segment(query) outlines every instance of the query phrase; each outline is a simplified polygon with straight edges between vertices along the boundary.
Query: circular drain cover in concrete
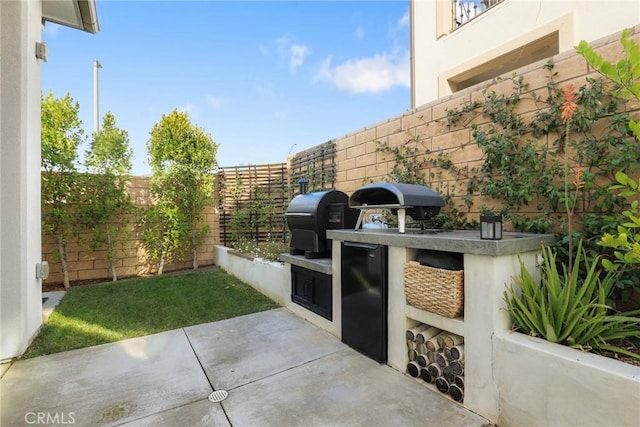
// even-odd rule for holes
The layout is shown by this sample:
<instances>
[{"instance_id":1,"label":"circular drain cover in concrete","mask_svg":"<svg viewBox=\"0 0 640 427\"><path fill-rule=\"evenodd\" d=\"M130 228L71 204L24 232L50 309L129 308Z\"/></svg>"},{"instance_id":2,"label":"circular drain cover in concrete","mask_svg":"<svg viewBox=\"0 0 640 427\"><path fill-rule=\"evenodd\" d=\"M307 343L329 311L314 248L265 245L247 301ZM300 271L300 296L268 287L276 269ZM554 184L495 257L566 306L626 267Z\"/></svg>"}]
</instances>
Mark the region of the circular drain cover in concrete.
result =
<instances>
[{"instance_id":1,"label":"circular drain cover in concrete","mask_svg":"<svg viewBox=\"0 0 640 427\"><path fill-rule=\"evenodd\" d=\"M228 392L225 390L216 390L209 395L208 398L211 402L216 402L214 403L220 402L224 400L228 397Z\"/></svg>"}]
</instances>

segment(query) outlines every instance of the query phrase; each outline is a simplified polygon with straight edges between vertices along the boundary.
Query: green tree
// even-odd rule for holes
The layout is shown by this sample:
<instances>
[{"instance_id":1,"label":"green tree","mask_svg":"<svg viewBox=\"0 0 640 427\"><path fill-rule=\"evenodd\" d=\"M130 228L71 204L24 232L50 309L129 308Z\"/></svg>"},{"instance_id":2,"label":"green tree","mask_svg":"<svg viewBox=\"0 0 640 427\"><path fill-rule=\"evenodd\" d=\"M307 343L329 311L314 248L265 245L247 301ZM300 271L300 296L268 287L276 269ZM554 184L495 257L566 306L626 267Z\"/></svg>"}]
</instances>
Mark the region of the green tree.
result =
<instances>
[{"instance_id":1,"label":"green tree","mask_svg":"<svg viewBox=\"0 0 640 427\"><path fill-rule=\"evenodd\" d=\"M122 249L117 247L117 243L126 232L127 225L123 219L133 210L133 204L126 188L129 178L131 167L132 150L129 145L129 138L127 132L117 127L114 115L109 112L104 116L101 129L93 135L93 140L89 149L86 154L85 165L92 175L89 180L92 190L87 192L86 204L82 205L84 222L92 231L92 249L105 245L107 249L106 255L113 281L117 281L116 263L121 257Z\"/></svg>"},{"instance_id":2,"label":"green tree","mask_svg":"<svg viewBox=\"0 0 640 427\"><path fill-rule=\"evenodd\" d=\"M621 190L620 195L631 200L630 206L618 216L617 233L605 233L599 243L605 247L613 248L616 260L615 264L604 258L603 265L608 270L615 270L621 267L636 270L640 268L640 214L640 208L638 202L640 195L640 179L628 176L636 170L621 170L616 173L616 183L610 187L611 192ZM584 40L576 47L576 51L584 57L590 65L615 84L615 93L627 98L634 98L640 102L640 45L630 38L630 31L626 28L622 33L620 41L624 52L624 57L614 64L606 61ZM637 150L640 139L640 123L629 119L628 126L635 136L635 140L629 142L633 150ZM637 275L633 275L636 281L631 284L640 290L640 282Z\"/></svg>"},{"instance_id":3,"label":"green tree","mask_svg":"<svg viewBox=\"0 0 640 427\"><path fill-rule=\"evenodd\" d=\"M198 267L197 249L209 229L203 223L203 210L212 194L218 144L201 128L192 124L187 114L176 110L167 115L163 115L161 121L152 128L147 146L150 164L153 171L151 191L157 202L154 208L157 212L150 216L160 225L147 228L157 231L146 235L151 239L143 239L151 249L151 255L159 260L158 274L162 274L163 265L175 256L188 251L192 252L194 270Z\"/></svg>"},{"instance_id":4,"label":"green tree","mask_svg":"<svg viewBox=\"0 0 640 427\"><path fill-rule=\"evenodd\" d=\"M576 48L576 51L584 57L591 66L595 68L598 72L612 81L616 86L616 94L623 97L640 99L640 45L631 38L629 29L625 29L622 33L620 42L624 51L625 56L614 64L604 60L586 41L582 40ZM640 139L640 123L630 119L629 127L635 134Z\"/></svg>"},{"instance_id":5,"label":"green tree","mask_svg":"<svg viewBox=\"0 0 640 427\"><path fill-rule=\"evenodd\" d=\"M74 234L77 215L78 200L80 193L78 175L76 171L77 148L84 138L84 132L81 128L82 123L78 117L79 105L68 93L62 98L55 98L54 93L50 92L45 96L41 95L41 148L42 184L41 195L43 230L54 235L57 241L57 254L61 262L65 288L69 288L69 273L67 259L66 247L69 237Z\"/></svg>"}]
</instances>

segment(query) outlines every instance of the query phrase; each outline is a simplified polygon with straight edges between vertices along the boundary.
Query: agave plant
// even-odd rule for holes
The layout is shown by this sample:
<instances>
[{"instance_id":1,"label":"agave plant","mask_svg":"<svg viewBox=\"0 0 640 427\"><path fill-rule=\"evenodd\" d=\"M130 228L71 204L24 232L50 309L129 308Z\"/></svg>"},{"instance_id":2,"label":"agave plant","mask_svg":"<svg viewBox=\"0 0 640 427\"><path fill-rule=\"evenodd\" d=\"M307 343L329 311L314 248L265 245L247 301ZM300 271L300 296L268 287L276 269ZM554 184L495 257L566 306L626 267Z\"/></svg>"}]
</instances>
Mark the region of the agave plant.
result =
<instances>
[{"instance_id":1,"label":"agave plant","mask_svg":"<svg viewBox=\"0 0 640 427\"><path fill-rule=\"evenodd\" d=\"M561 273L558 269L555 254L551 248L543 248L544 263L541 284L535 280L520 259L521 272L519 276L514 277L512 285L507 287L505 294L506 308L513 320L515 330L534 336L539 336L549 341L577 348L607 350L623 354L640 359L640 355L626 350L611 343L624 338L640 338L640 310L624 313L616 312L606 304L607 297L616 281L616 272L603 273L597 269L599 257L589 261L580 241L575 261L570 271L563 264ZM588 273L584 279L579 279L580 265L584 262Z\"/></svg>"}]
</instances>

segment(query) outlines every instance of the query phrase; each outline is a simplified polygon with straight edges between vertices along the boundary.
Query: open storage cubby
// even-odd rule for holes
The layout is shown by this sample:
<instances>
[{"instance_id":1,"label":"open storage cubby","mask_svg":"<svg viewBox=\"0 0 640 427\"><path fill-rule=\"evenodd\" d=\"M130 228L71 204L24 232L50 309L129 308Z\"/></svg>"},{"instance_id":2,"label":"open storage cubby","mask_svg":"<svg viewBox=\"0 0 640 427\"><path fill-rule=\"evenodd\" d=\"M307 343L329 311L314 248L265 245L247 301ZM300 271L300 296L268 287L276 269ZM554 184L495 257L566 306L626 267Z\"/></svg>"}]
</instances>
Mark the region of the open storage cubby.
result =
<instances>
[{"instance_id":1,"label":"open storage cubby","mask_svg":"<svg viewBox=\"0 0 640 427\"><path fill-rule=\"evenodd\" d=\"M405 294L407 301L405 308L405 314L408 318L446 330L459 335L464 335L464 316L463 312L464 302L464 255L460 253L430 250L412 250L412 256L413 262L409 261L405 264L403 272L403 281ZM427 294L438 292L437 298L410 298L408 292L416 293L417 291ZM454 286L458 288L450 292L444 288ZM443 277L447 283L434 283ZM447 301L446 298L456 298L456 301ZM451 313L458 314L453 316L445 315ZM438 310L438 304L442 305L442 309ZM411 304L412 300L417 301L417 304ZM434 274L435 269L440 271ZM406 271L411 267L411 272ZM423 279L422 283L416 282Z\"/></svg>"},{"instance_id":2,"label":"open storage cubby","mask_svg":"<svg viewBox=\"0 0 640 427\"><path fill-rule=\"evenodd\" d=\"M409 261L404 265L403 274L404 291L407 302L404 308L407 344L406 355L407 373L426 386L443 394L462 405L464 397L464 259L464 254L424 250L414 252L410 258L416 261Z\"/></svg>"},{"instance_id":3,"label":"open storage cubby","mask_svg":"<svg viewBox=\"0 0 640 427\"><path fill-rule=\"evenodd\" d=\"M423 323L459 335L464 335L464 317L453 318L449 318L430 312L418 309L410 305L405 305L405 315L407 319L419 323Z\"/></svg>"},{"instance_id":4,"label":"open storage cubby","mask_svg":"<svg viewBox=\"0 0 640 427\"><path fill-rule=\"evenodd\" d=\"M405 296L408 304L416 308L450 318L460 317L463 313L464 307L464 258L462 254L441 251L427 250L416 251L415 261L409 261L404 264L403 273L403 284Z\"/></svg>"},{"instance_id":5,"label":"open storage cubby","mask_svg":"<svg viewBox=\"0 0 640 427\"><path fill-rule=\"evenodd\" d=\"M459 319L449 319L439 316L440 320L450 320L444 323L448 329L438 327L423 321L435 319L433 313L422 312L410 306L405 307L417 311L411 311L412 317L420 317L421 321L410 317L406 317L406 358L407 374L431 390L436 391L459 404L464 404L465 375L463 322ZM425 313L428 317L423 317Z\"/></svg>"}]
</instances>

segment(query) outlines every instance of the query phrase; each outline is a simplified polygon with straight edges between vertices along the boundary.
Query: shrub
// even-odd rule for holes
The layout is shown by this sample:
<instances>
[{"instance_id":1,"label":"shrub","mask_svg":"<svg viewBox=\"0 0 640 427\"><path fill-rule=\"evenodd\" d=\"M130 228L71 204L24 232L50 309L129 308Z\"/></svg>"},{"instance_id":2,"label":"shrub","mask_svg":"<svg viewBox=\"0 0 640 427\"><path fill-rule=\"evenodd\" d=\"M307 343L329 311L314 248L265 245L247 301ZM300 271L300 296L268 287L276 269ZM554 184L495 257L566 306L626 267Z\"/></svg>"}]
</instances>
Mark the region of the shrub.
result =
<instances>
[{"instance_id":1,"label":"shrub","mask_svg":"<svg viewBox=\"0 0 640 427\"><path fill-rule=\"evenodd\" d=\"M237 251L270 261L279 261L280 254L289 252L289 247L286 243L270 240L266 242L260 243L243 238L239 238L238 240L234 241L232 246Z\"/></svg>"},{"instance_id":2,"label":"shrub","mask_svg":"<svg viewBox=\"0 0 640 427\"><path fill-rule=\"evenodd\" d=\"M613 344L615 341L631 337L640 338L640 310L634 312L622 313L614 312L606 303L607 297L612 290L616 281L616 273L611 271L603 275L597 268L599 264L599 257L590 260L580 242L578 246L575 263L570 271L563 265L561 273L557 266L555 252L550 248L544 248L544 256L543 277L539 286L520 259L521 274L513 279L513 283L505 292L506 308L513 320L515 329L533 336L539 336L551 342L567 345L575 348L607 350L640 359L640 355L628 351ZM579 269L584 261L587 273L584 279L580 278Z\"/></svg>"}]
</instances>

